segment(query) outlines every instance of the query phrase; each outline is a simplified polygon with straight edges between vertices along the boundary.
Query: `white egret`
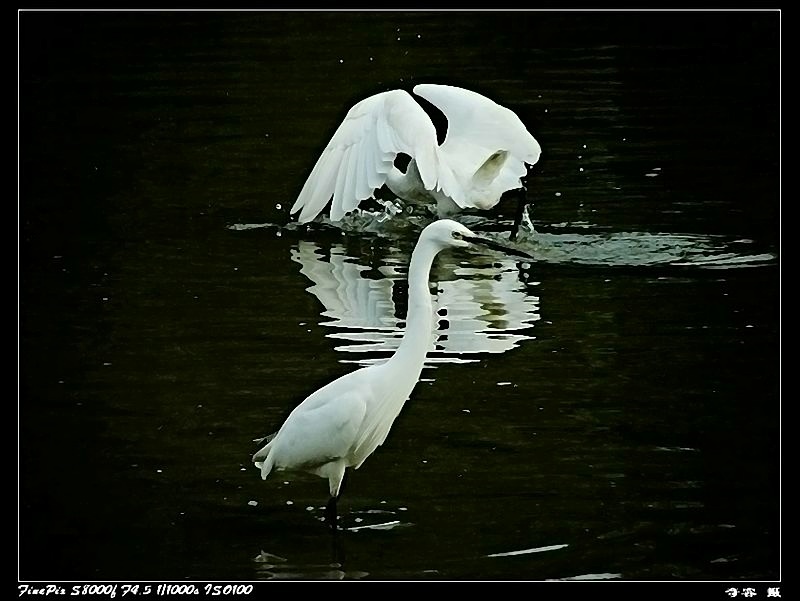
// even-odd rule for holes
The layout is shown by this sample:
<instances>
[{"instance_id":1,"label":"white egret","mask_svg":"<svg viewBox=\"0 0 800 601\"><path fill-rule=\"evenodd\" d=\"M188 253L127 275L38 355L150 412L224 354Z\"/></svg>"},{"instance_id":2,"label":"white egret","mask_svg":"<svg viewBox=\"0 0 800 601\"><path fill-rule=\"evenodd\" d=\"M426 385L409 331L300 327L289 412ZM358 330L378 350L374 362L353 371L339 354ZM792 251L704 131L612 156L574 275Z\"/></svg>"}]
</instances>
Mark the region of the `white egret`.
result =
<instances>
[{"instance_id":1,"label":"white egret","mask_svg":"<svg viewBox=\"0 0 800 601\"><path fill-rule=\"evenodd\" d=\"M432 223L423 230L412 253L408 275L408 307L404 335L393 355L384 363L370 365L349 373L329 383L310 395L293 410L276 433L261 440L267 443L254 454L252 459L264 480L274 470L305 471L328 479L330 497L324 514L333 527L336 523L336 506L346 468L358 468L385 440L392 425L418 381L427 355L434 342L434 310L429 287L429 276L433 261L439 252L448 247L462 248L477 243L529 257L524 253L503 247L492 241L477 235L463 225L452 220L442 219Z\"/></svg>"},{"instance_id":2,"label":"white egret","mask_svg":"<svg viewBox=\"0 0 800 601\"><path fill-rule=\"evenodd\" d=\"M298 215L298 223L310 222L323 210L331 199L330 221L338 221L384 185L399 198L409 202L435 204L440 217L451 215L465 208L489 209L495 206L505 192L523 188L522 177L527 174L527 166L538 162L541 152L540 145L514 112L475 92L449 85L419 84L413 88L414 93L436 106L447 118L447 132L443 143L439 146L435 126L421 105L405 90L392 90L368 97L351 108L317 161L289 213ZM411 158L404 173L395 166L395 160L401 152Z\"/></svg>"}]
</instances>

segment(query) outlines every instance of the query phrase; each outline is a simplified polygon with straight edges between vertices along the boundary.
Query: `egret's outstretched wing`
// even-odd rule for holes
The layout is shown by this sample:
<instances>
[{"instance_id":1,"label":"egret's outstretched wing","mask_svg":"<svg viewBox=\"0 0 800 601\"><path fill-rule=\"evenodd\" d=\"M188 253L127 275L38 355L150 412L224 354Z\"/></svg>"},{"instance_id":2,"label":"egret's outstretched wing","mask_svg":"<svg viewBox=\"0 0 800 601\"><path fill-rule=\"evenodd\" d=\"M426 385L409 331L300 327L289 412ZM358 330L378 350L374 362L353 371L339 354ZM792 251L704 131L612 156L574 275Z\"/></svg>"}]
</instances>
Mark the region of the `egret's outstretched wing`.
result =
<instances>
[{"instance_id":1,"label":"egret's outstretched wing","mask_svg":"<svg viewBox=\"0 0 800 601\"><path fill-rule=\"evenodd\" d=\"M392 90L366 98L352 107L324 150L311 172L291 210L292 215L300 210L298 221L302 223L312 220L322 211L333 196L329 215L334 222L357 207L362 200L372 197L375 190L383 185L398 153L404 153L418 159L421 177L426 186L432 187L436 180L435 172L437 143L435 129L428 116L416 101L404 90Z\"/></svg>"},{"instance_id":2,"label":"egret's outstretched wing","mask_svg":"<svg viewBox=\"0 0 800 601\"><path fill-rule=\"evenodd\" d=\"M444 113L448 120L448 130L442 148L456 148L465 143L481 145L492 153L497 150L507 150L516 158L529 164L534 164L540 159L541 147L516 114L512 111L475 92L452 86L433 84L420 84L414 87L414 92L432 103Z\"/></svg>"},{"instance_id":3,"label":"egret's outstretched wing","mask_svg":"<svg viewBox=\"0 0 800 601\"><path fill-rule=\"evenodd\" d=\"M507 182L504 188L511 189L519 186L519 178L526 173L525 163L534 164L540 159L541 147L514 112L479 94L459 87L433 84L420 84L414 87L414 92L429 101L442 111L449 121L446 138L439 150L440 172L446 172L445 166L462 175L473 174L496 151L503 150L509 153L501 173L503 181ZM467 184L469 180L454 178L450 180L440 176L440 189L463 208L466 193L458 187Z\"/></svg>"}]
</instances>

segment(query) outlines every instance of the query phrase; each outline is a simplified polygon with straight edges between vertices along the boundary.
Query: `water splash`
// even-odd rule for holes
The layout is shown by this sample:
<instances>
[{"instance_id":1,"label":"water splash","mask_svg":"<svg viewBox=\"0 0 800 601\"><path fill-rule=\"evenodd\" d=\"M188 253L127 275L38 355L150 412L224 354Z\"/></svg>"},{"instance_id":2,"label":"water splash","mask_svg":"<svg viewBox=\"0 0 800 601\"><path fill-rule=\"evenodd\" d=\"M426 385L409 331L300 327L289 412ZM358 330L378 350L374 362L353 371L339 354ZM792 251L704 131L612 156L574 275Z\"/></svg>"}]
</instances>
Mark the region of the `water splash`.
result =
<instances>
[{"instance_id":1,"label":"water splash","mask_svg":"<svg viewBox=\"0 0 800 601\"><path fill-rule=\"evenodd\" d=\"M630 232L599 234L577 233L555 234L538 232L533 236L525 235L518 237L519 247L535 255L537 261L549 263L603 266L634 266L642 267L659 265L692 266L711 268L755 267L776 262L775 254L762 252L750 252L753 242L748 240L729 241L722 237L682 234Z\"/></svg>"},{"instance_id":2,"label":"water splash","mask_svg":"<svg viewBox=\"0 0 800 601\"><path fill-rule=\"evenodd\" d=\"M603 266L637 266L641 267L657 265L692 266L712 268L752 267L775 263L777 257L774 253L754 251L754 241L745 239L732 240L723 236L638 232L592 233L585 231L595 229L590 223L583 221L570 224L565 222L553 225L551 229L569 229L574 231L563 233L551 233L537 230L534 226L527 207L524 208L516 243L520 248L534 255L538 262Z\"/></svg>"},{"instance_id":3,"label":"water splash","mask_svg":"<svg viewBox=\"0 0 800 601\"><path fill-rule=\"evenodd\" d=\"M611 267L628 267L671 266L725 269L774 265L777 261L777 254L768 250L758 249L755 241L747 239L733 239L723 236L661 232L594 232L598 227L584 221L558 223L536 228L526 207L523 213L520 227L516 240L510 241L510 224L500 224L507 231L498 231L498 222L484 217L467 214L459 215L456 219L505 245L533 254L537 263ZM283 226L269 223L233 224L228 229L239 231L263 228L309 233L315 229L335 229L347 233L371 234L382 238L399 239L412 243L423 228L436 217L423 209L411 214L398 205L387 202L383 211L357 210L347 215L339 222L330 222L326 217L310 225L301 225L291 222Z\"/></svg>"}]
</instances>

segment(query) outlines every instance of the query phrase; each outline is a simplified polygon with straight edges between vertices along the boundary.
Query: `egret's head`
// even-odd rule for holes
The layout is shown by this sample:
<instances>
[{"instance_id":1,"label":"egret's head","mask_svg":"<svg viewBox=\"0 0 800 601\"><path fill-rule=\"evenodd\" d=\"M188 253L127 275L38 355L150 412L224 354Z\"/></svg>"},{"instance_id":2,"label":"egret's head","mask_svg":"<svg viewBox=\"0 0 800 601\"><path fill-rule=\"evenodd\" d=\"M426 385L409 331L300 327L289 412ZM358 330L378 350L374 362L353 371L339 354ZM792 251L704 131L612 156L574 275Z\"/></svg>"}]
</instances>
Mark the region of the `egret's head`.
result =
<instances>
[{"instance_id":1,"label":"egret's head","mask_svg":"<svg viewBox=\"0 0 800 601\"><path fill-rule=\"evenodd\" d=\"M440 219L426 226L421 235L420 239L432 244L439 250L451 247L465 248L471 245L470 240L478 236L465 226L451 219Z\"/></svg>"},{"instance_id":2,"label":"egret's head","mask_svg":"<svg viewBox=\"0 0 800 601\"><path fill-rule=\"evenodd\" d=\"M534 258L530 255L515 249L507 247L483 236L478 235L462 224L450 219L441 219L427 226L422 234L442 249L447 247L466 248L477 245L484 246L498 250L508 254L512 254L528 258Z\"/></svg>"},{"instance_id":3,"label":"egret's head","mask_svg":"<svg viewBox=\"0 0 800 601\"><path fill-rule=\"evenodd\" d=\"M477 235L464 225L455 221L446 219L440 221L446 230L445 235L446 245L454 247L468 247L472 244L471 239L479 237Z\"/></svg>"}]
</instances>

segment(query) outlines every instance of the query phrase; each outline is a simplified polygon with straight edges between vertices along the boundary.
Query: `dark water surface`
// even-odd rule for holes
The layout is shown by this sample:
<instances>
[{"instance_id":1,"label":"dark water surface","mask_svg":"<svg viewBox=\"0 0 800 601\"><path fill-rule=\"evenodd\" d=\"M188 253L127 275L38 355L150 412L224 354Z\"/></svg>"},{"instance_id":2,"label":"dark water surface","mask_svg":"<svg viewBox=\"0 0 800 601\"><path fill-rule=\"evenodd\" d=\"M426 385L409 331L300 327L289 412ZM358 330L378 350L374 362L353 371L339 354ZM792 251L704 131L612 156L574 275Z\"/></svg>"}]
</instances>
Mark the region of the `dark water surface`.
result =
<instances>
[{"instance_id":1,"label":"dark water surface","mask_svg":"<svg viewBox=\"0 0 800 601\"><path fill-rule=\"evenodd\" d=\"M19 578L23 580L534 580L569 579L754 581L780 579L779 16L777 12L500 12L496 13L66 12L20 12L19 383ZM416 213L378 223L365 214L340 228L291 225L288 211L323 146L351 104L369 94L422 81L456 84L484 93L517 112L544 148L529 177L530 221L517 243L537 257L528 263L495 253L442 253L433 271L442 313L437 350L384 445L347 479L340 509L344 528L334 539L321 520L327 482L274 474L264 483L250 461L255 439L274 430L292 407L318 386L358 366L384 359L397 343L405 314L406 261L426 216ZM515 206L503 201L491 211L464 220L506 238Z\"/></svg>"}]
</instances>

